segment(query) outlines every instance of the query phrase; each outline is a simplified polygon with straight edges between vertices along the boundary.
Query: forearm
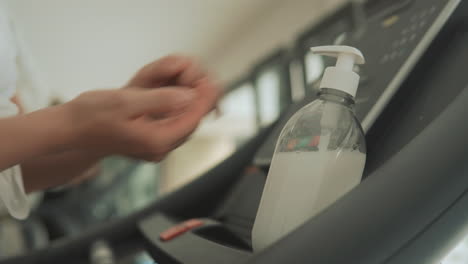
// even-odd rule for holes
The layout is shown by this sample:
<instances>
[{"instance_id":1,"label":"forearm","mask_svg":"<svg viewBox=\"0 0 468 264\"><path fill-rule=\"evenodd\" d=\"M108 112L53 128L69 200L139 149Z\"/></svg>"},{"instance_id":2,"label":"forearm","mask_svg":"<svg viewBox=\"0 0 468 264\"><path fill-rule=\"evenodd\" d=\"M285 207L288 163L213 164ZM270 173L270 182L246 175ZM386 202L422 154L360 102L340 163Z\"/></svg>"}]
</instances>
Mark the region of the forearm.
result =
<instances>
[{"instance_id":1,"label":"forearm","mask_svg":"<svg viewBox=\"0 0 468 264\"><path fill-rule=\"evenodd\" d=\"M45 109L28 114L7 118L0 119L0 170L2 170L31 159L35 157L60 152L68 149L73 139L73 131L67 119L66 111L60 106Z\"/></svg>"},{"instance_id":2,"label":"forearm","mask_svg":"<svg viewBox=\"0 0 468 264\"><path fill-rule=\"evenodd\" d=\"M102 155L95 153L91 153L80 150L75 150L62 153L48 155L26 161L21 164L24 185L26 192L31 192L65 184L85 173L91 168L96 165L98 161L102 158Z\"/></svg>"}]
</instances>

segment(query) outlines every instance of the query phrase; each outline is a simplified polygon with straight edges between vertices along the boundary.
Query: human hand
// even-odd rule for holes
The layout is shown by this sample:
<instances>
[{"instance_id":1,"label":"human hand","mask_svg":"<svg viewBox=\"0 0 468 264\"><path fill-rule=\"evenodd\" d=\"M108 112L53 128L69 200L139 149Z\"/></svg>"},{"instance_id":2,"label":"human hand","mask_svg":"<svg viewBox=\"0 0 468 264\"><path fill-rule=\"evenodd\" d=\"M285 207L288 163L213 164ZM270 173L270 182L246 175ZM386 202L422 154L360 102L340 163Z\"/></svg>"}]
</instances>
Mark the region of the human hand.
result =
<instances>
[{"instance_id":1,"label":"human hand","mask_svg":"<svg viewBox=\"0 0 468 264\"><path fill-rule=\"evenodd\" d=\"M187 114L192 108L193 102L197 100L199 96L194 90L186 87L167 87L158 89L144 89L140 88L96 91L87 92L82 94L75 99L61 106L67 114L70 126L73 130L72 147L99 152L104 155L119 154L152 161L159 161L169 152L181 144L197 127L202 115Z\"/></svg>"},{"instance_id":2,"label":"human hand","mask_svg":"<svg viewBox=\"0 0 468 264\"><path fill-rule=\"evenodd\" d=\"M84 141L91 143L96 151L106 151L112 154L122 154L147 160L159 161L169 152L185 142L196 128L203 117L215 107L222 93L220 87L199 64L189 57L173 55L165 57L147 65L137 72L122 90L90 92L84 94L72 101L77 114L83 111L79 109L89 109L85 114L74 115L80 120L84 120L86 116L94 116L94 111L107 110L97 119L103 119L102 121L90 120L95 125L86 125L84 131L94 131L89 135L83 131ZM128 127L115 129L112 134L115 139L110 136L105 136L106 132L103 125L103 131L97 131L101 123L116 121L117 115L122 115L126 120ZM118 107L122 104L130 104L141 105L137 98L143 99L148 108L144 111L139 111L139 115L136 119L123 112L113 113L113 110L125 110L126 106ZM170 95L173 90L177 93L183 92L192 95L191 100L187 100L182 107L177 100L185 97ZM143 93L149 94L145 99ZM109 127L116 125L108 123ZM140 96L135 96L137 91ZM101 105L100 110L96 106ZM106 137L107 141L101 138Z\"/></svg>"},{"instance_id":3,"label":"human hand","mask_svg":"<svg viewBox=\"0 0 468 264\"><path fill-rule=\"evenodd\" d=\"M133 78L129 82L126 87L158 88L166 86L181 86L190 87L196 91L198 95L197 99L192 106L190 114L201 117L215 108L218 101L222 94L222 89L215 79L194 59L186 56L176 55L170 55L155 61L145 66L137 72Z\"/></svg>"}]
</instances>

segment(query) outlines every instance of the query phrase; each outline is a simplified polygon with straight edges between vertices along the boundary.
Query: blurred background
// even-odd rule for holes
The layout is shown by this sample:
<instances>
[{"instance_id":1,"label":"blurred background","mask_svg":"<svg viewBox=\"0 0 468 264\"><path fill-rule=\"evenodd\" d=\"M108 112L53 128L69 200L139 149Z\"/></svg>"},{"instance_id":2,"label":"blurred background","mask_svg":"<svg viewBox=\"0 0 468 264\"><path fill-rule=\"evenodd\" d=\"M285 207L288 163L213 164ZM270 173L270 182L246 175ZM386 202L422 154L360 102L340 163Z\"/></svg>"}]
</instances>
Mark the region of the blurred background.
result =
<instances>
[{"instance_id":1,"label":"blurred background","mask_svg":"<svg viewBox=\"0 0 468 264\"><path fill-rule=\"evenodd\" d=\"M75 1L45 0L8 0L11 17L20 48L19 66L22 73L19 86L22 101L28 110L33 110L46 106L52 100L64 102L87 90L120 87L143 65L170 53L181 53L195 56L225 84L226 89L237 90L227 95L221 106L224 113L223 118L215 121L209 118L189 143L175 152L160 166L161 180L159 187L162 191L169 191L198 175L233 151L243 139L255 133L259 126L267 125L276 119L280 110L277 100L289 101L288 92L279 94L281 89L290 89L280 79L282 63L280 49L292 44L297 35L338 7L345 0L297 0L290 2L275 0L238 0L234 1L202 0L191 1L175 0L91 0ZM266 64L256 76L252 76L255 65Z\"/></svg>"},{"instance_id":2,"label":"blurred background","mask_svg":"<svg viewBox=\"0 0 468 264\"><path fill-rule=\"evenodd\" d=\"M223 82L227 93L220 104L222 117L209 116L186 144L176 150L159 164L147 163L120 157L109 157L91 172L94 177L82 182L37 194L32 198L35 208L30 218L21 222L2 215L0 227L0 256L4 257L23 253L36 248L44 247L59 239L73 237L83 229L114 218L118 218L136 211L194 179L222 161L259 130L273 123L288 104L301 98L313 89L315 80L319 79L326 63L323 59L308 53L307 30L348 1L344 0L237 0L233 1L207 0L79 0L6 0L7 5L18 48L19 97L28 112L68 101L86 90L121 87L143 65L171 53L181 53L195 56ZM461 244L443 264L468 263L466 251ZM332 36L335 42L339 42L340 36Z\"/></svg>"}]
</instances>

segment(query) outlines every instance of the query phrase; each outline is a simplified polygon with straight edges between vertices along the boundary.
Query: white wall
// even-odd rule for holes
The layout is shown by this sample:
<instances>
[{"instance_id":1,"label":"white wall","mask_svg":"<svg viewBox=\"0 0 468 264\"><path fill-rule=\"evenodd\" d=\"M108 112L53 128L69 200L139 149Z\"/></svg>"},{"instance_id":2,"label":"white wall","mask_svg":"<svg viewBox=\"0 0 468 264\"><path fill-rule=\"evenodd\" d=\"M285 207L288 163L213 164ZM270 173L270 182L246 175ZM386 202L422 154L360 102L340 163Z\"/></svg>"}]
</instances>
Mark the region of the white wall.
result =
<instances>
[{"instance_id":1,"label":"white wall","mask_svg":"<svg viewBox=\"0 0 468 264\"><path fill-rule=\"evenodd\" d=\"M146 63L169 53L178 52L187 53L204 59L210 55L211 51L219 47L219 41L228 37L236 30L241 22L255 16L258 11L270 4L271 0L104 0L8 0L11 16L18 32L22 36L31 61L34 61L36 74L43 84L51 89L56 94L65 98L71 98L83 91L91 89L113 88L121 86L129 79L134 72Z\"/></svg>"},{"instance_id":2,"label":"white wall","mask_svg":"<svg viewBox=\"0 0 468 264\"><path fill-rule=\"evenodd\" d=\"M184 52L200 57L210 69L219 74L221 80L232 80L243 72L254 62L270 52L276 47L287 44L302 30L318 20L344 0L215 0L82 0L78 1L66 0L8 0L12 17L25 46L29 61L33 62L36 79L60 97L70 98L85 90L118 87L128 80L133 73L145 63L172 52Z\"/></svg>"},{"instance_id":3,"label":"white wall","mask_svg":"<svg viewBox=\"0 0 468 264\"><path fill-rule=\"evenodd\" d=\"M254 19L245 21L242 27L234 34L229 38L221 42L218 49L213 52L209 64L222 80L227 81L235 80L247 71L251 65L267 55L277 48L290 45L297 35L321 19L347 1L348 0L294 0L292 1L275 1L267 8L260 13Z\"/></svg>"}]
</instances>

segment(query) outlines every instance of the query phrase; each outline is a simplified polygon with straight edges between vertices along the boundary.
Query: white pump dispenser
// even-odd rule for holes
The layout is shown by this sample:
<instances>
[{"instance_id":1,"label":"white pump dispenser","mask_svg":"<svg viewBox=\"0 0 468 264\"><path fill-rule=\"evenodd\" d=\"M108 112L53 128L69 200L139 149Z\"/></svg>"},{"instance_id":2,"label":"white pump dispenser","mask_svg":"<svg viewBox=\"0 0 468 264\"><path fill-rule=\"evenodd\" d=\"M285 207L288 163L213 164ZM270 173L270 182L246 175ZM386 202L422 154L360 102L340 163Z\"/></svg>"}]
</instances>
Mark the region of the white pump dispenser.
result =
<instances>
[{"instance_id":1,"label":"white pump dispenser","mask_svg":"<svg viewBox=\"0 0 468 264\"><path fill-rule=\"evenodd\" d=\"M327 88L336 89L345 92L355 98L359 82L360 76L353 71L354 65L357 64L365 64L365 59L361 52L357 48L346 46L320 46L311 48L311 51L317 54L332 57L337 57L337 62L335 67L328 67L325 71L319 88Z\"/></svg>"},{"instance_id":2,"label":"white pump dispenser","mask_svg":"<svg viewBox=\"0 0 468 264\"><path fill-rule=\"evenodd\" d=\"M290 118L283 129L277 143L252 232L252 246L255 251L260 251L294 230L322 211L360 183L366 159L366 145L362 128L354 114L353 104L359 82L359 75L353 71L355 64L364 64L364 58L360 51L354 48L346 46L324 46L312 48L313 52L327 56L338 57L336 66L327 68L322 79L317 99L311 103L303 107Z\"/></svg>"}]
</instances>

